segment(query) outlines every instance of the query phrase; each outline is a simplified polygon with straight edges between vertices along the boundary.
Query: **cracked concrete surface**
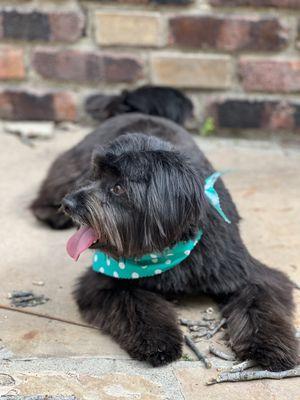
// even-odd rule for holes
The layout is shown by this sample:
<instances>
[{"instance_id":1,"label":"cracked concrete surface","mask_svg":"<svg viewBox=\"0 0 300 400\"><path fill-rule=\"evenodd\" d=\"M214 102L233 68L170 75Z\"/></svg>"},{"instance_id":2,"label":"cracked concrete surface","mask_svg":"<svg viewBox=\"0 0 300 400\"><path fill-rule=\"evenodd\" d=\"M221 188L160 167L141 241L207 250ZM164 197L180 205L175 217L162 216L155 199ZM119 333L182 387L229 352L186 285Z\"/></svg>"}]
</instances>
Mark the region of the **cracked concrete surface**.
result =
<instances>
[{"instance_id":1,"label":"cracked concrete surface","mask_svg":"<svg viewBox=\"0 0 300 400\"><path fill-rule=\"evenodd\" d=\"M62 399L74 396L80 399L184 399L188 400L201 399L251 399L298 400L300 396L300 378L282 381L265 381L205 386L205 382L216 374L216 369L205 370L200 362L182 361L163 368L155 369L132 360L108 337L92 329L0 309L0 359L0 395L23 396L52 395ZM87 131L82 128L75 128L68 132L57 131L53 140L35 142L34 148L24 145L14 136L2 133L0 137L0 179L1 201L0 228L1 233L0 304L9 305L8 293L14 290L33 290L50 298L49 302L30 310L82 323L71 296L72 288L77 277L91 263L91 254L86 254L75 264L65 253L65 243L71 231L56 232L49 230L36 222L28 210L28 206L53 159L62 151L78 141ZM221 139L198 139L199 144L217 169L232 171L223 177L237 204L243 220L241 224L242 235L251 252L262 261L286 272L292 278L300 284L300 151L280 147L271 143L238 141ZM209 299L201 297L179 301L177 308L179 314L185 317L197 317L200 311L212 305ZM300 291L295 291L295 299L298 305L295 322L300 329ZM203 351L207 351L207 343L203 341L198 344ZM44 286L33 286L34 281L44 281ZM214 368L221 362L213 358ZM6 374L12 377L13 381L5 380Z\"/></svg>"}]
</instances>

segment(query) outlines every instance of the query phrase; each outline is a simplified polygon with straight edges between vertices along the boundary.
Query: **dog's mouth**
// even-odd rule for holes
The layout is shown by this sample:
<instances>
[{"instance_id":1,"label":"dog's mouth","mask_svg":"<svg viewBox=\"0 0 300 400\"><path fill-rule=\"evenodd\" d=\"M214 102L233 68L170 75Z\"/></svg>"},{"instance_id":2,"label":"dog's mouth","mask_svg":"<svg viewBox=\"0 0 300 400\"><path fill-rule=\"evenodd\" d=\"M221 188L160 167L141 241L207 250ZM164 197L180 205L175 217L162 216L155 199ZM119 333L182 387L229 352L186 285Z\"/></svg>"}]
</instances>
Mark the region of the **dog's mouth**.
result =
<instances>
[{"instance_id":1,"label":"dog's mouth","mask_svg":"<svg viewBox=\"0 0 300 400\"><path fill-rule=\"evenodd\" d=\"M78 229L76 233L71 236L67 243L67 251L70 257L77 261L82 253L95 244L99 240L98 236L93 228L87 226L83 226Z\"/></svg>"}]
</instances>

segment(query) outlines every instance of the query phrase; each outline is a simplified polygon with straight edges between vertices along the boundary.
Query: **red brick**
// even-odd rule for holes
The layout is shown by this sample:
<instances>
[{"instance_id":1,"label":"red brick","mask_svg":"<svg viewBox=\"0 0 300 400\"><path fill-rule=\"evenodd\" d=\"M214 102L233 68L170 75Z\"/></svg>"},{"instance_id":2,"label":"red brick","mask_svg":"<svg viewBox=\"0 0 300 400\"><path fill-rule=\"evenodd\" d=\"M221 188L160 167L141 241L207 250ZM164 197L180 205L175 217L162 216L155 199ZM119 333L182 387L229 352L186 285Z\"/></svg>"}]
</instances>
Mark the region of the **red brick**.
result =
<instances>
[{"instance_id":1,"label":"red brick","mask_svg":"<svg viewBox=\"0 0 300 400\"><path fill-rule=\"evenodd\" d=\"M187 5L194 2L194 0L149 0L149 3L151 3L159 5L167 5L182 6Z\"/></svg>"},{"instance_id":2,"label":"red brick","mask_svg":"<svg viewBox=\"0 0 300 400\"><path fill-rule=\"evenodd\" d=\"M51 41L74 42L80 38L83 34L85 24L85 20L83 14L74 12L66 12L64 13L53 13L49 14L49 21L51 29L51 34L50 39Z\"/></svg>"},{"instance_id":3,"label":"red brick","mask_svg":"<svg viewBox=\"0 0 300 400\"><path fill-rule=\"evenodd\" d=\"M287 30L277 17L244 17L240 16L236 17L212 16L181 16L170 19L170 44L184 48L211 49L230 51L239 51L243 50L258 51L277 51L287 46L288 40Z\"/></svg>"},{"instance_id":4,"label":"red brick","mask_svg":"<svg viewBox=\"0 0 300 400\"><path fill-rule=\"evenodd\" d=\"M233 133L235 131L251 129L251 130L274 131L286 131L288 132L300 130L300 103L298 104L289 101L273 100L275 101L262 100L240 99L223 99L212 101L207 105L206 114L214 119L215 124L218 129L225 129L229 130Z\"/></svg>"},{"instance_id":5,"label":"red brick","mask_svg":"<svg viewBox=\"0 0 300 400\"><path fill-rule=\"evenodd\" d=\"M53 94L53 105L55 120L58 121L76 121L77 119L77 109L75 101L73 95L67 92L59 92L61 93L57 93Z\"/></svg>"},{"instance_id":6,"label":"red brick","mask_svg":"<svg viewBox=\"0 0 300 400\"><path fill-rule=\"evenodd\" d=\"M77 119L76 105L74 96L70 93L65 92L47 93L39 95L31 92L7 90L0 92L0 118L8 120L24 120L47 121L73 121Z\"/></svg>"},{"instance_id":7,"label":"red brick","mask_svg":"<svg viewBox=\"0 0 300 400\"><path fill-rule=\"evenodd\" d=\"M137 60L138 59L128 56L108 55L103 56L103 61L105 74L105 81L110 83L119 82L133 82L143 77L142 62Z\"/></svg>"},{"instance_id":8,"label":"red brick","mask_svg":"<svg viewBox=\"0 0 300 400\"><path fill-rule=\"evenodd\" d=\"M225 89L231 87L231 60L229 56L225 55L207 55L193 54L159 53L151 57L150 64L150 69L152 77L152 83L159 85L193 89L197 88L208 89Z\"/></svg>"},{"instance_id":9,"label":"red brick","mask_svg":"<svg viewBox=\"0 0 300 400\"><path fill-rule=\"evenodd\" d=\"M300 9L300 4L299 0L210 0L210 4L214 6L228 7L243 6L262 7L266 7L287 8Z\"/></svg>"},{"instance_id":10,"label":"red brick","mask_svg":"<svg viewBox=\"0 0 300 400\"><path fill-rule=\"evenodd\" d=\"M0 32L0 38L15 40L40 41L53 42L57 41L68 42L73 42L83 36L84 30L84 17L82 13L72 12L57 12L47 13L38 11L24 12L17 9L13 10L1 11L0 16L1 27Z\"/></svg>"},{"instance_id":11,"label":"red brick","mask_svg":"<svg viewBox=\"0 0 300 400\"><path fill-rule=\"evenodd\" d=\"M65 50L41 49L35 51L33 58L33 65L35 69L43 78L47 79L67 82L70 81L81 83L114 82L132 82L138 80L142 75L142 64L134 57L117 55L113 56L106 54L83 52L75 50Z\"/></svg>"},{"instance_id":12,"label":"red brick","mask_svg":"<svg viewBox=\"0 0 300 400\"><path fill-rule=\"evenodd\" d=\"M259 60L251 58L243 58L239 64L239 72L242 82L243 87L247 91L281 92L289 93L290 92L300 92L300 59L288 60L283 60L261 59Z\"/></svg>"},{"instance_id":13,"label":"red brick","mask_svg":"<svg viewBox=\"0 0 300 400\"><path fill-rule=\"evenodd\" d=\"M115 5L115 3L124 4L131 4L142 5L151 4L165 6L171 5L172 6L183 6L188 5L194 2L194 0L106 0L107 3L111 3ZM102 0L100 0L99 3L102 3Z\"/></svg>"},{"instance_id":14,"label":"red brick","mask_svg":"<svg viewBox=\"0 0 300 400\"><path fill-rule=\"evenodd\" d=\"M52 80L65 81L72 81L80 83L87 82L93 82L102 81L104 77L102 61L97 58L97 56L91 53L84 53L74 50L58 50L40 49L35 52L33 58L33 65L35 69L43 78Z\"/></svg>"},{"instance_id":15,"label":"red brick","mask_svg":"<svg viewBox=\"0 0 300 400\"><path fill-rule=\"evenodd\" d=\"M282 101L277 103L267 102L265 104L265 119L264 124L268 130L274 131L283 130L288 130L288 131L296 129L296 110L294 105L290 103Z\"/></svg>"},{"instance_id":16,"label":"red brick","mask_svg":"<svg viewBox=\"0 0 300 400\"><path fill-rule=\"evenodd\" d=\"M95 23L96 41L101 46L151 47L161 47L164 43L164 26L160 13L146 12L134 13L127 11L128 12L110 11L97 11L95 14Z\"/></svg>"},{"instance_id":17,"label":"red brick","mask_svg":"<svg viewBox=\"0 0 300 400\"><path fill-rule=\"evenodd\" d=\"M24 54L24 52L22 49L18 49L11 47L4 47L0 49L0 80L21 80L25 78Z\"/></svg>"}]
</instances>

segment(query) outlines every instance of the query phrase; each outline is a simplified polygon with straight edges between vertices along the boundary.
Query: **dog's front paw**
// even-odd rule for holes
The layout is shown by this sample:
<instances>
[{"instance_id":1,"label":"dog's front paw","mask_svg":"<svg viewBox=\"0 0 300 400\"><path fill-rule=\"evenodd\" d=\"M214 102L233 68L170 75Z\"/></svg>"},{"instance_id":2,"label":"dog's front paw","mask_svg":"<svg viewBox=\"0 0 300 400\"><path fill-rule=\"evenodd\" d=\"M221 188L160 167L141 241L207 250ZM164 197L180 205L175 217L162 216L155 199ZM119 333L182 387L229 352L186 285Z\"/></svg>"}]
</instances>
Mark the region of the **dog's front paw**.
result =
<instances>
[{"instance_id":1,"label":"dog's front paw","mask_svg":"<svg viewBox=\"0 0 300 400\"><path fill-rule=\"evenodd\" d=\"M171 335L163 332L156 332L152 335L148 332L136 342L133 348L129 350L130 356L140 361L144 361L148 362L155 367L164 365L172 362L177 360L181 357L182 353L182 345L183 341L182 336L180 332L173 332Z\"/></svg>"},{"instance_id":2,"label":"dog's front paw","mask_svg":"<svg viewBox=\"0 0 300 400\"><path fill-rule=\"evenodd\" d=\"M255 347L254 357L257 362L261 365L268 370L273 371L281 371L291 369L295 367L298 363L297 342L291 343L285 343L287 339L285 337L282 343L278 345L274 344L268 345L267 343L263 346Z\"/></svg>"}]
</instances>

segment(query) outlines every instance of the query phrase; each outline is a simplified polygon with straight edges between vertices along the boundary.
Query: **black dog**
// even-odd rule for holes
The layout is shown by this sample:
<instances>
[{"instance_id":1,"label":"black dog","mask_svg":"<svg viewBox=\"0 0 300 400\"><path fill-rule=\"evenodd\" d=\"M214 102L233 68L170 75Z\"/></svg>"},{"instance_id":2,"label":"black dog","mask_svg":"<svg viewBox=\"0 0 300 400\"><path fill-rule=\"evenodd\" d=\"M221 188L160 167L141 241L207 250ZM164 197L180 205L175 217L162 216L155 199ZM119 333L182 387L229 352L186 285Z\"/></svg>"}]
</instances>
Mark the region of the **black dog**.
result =
<instances>
[{"instance_id":1,"label":"black dog","mask_svg":"<svg viewBox=\"0 0 300 400\"><path fill-rule=\"evenodd\" d=\"M181 241L192 239L202 228L203 236L186 260L179 265L159 275L138 279L123 279L113 278L90 270L82 276L75 291L75 297L84 318L108 333L134 358L147 361L156 366L178 359L181 355L183 338L172 305L165 299L175 295L205 293L213 297L220 305L223 314L227 319L230 344L241 360L252 359L267 368L275 371L293 368L297 362L297 344L292 323L293 302L292 297L292 284L284 274L265 266L249 254L241 239L238 226L239 215L231 198L221 179L216 184L223 210L232 223L227 225L213 207L209 205L203 190L205 179L214 172L212 166L195 144L190 134L177 124L166 119L172 118L183 123L184 117L179 118L181 107L187 116L191 111L191 102L172 90L145 87L131 94L136 100L134 110L125 104L127 93L102 103L111 115L123 109L123 114L110 118L76 146L58 158L52 166L37 198L31 206L37 218L56 228L66 228L74 222L78 225L91 227L98 241L90 247L100 249L116 259L120 257L136 257L153 252L159 252ZM143 112L158 113L153 96L158 96L157 104L162 104L159 113L167 118L149 116L134 112L140 104ZM64 213L59 210L63 198ZM179 101L172 102L173 93ZM112 108L117 103L117 111Z\"/></svg>"}]
</instances>

